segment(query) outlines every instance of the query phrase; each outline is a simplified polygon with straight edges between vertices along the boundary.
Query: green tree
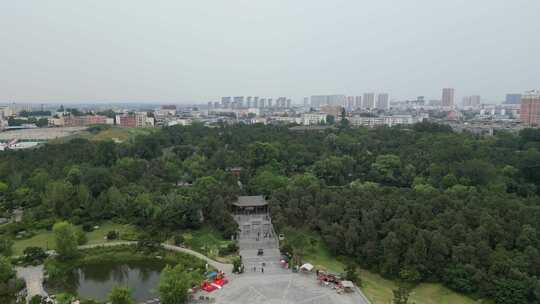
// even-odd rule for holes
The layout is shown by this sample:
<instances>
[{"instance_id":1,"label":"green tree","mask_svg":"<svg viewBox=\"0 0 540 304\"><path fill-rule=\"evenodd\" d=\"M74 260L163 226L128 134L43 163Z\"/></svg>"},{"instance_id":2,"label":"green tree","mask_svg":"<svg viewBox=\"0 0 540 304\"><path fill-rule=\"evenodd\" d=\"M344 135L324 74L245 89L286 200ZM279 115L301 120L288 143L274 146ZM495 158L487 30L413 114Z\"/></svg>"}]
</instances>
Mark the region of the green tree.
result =
<instances>
[{"instance_id":1,"label":"green tree","mask_svg":"<svg viewBox=\"0 0 540 304\"><path fill-rule=\"evenodd\" d=\"M79 245L83 245L87 243L88 241L88 239L85 232L81 229L75 229L75 235L77 240L77 244Z\"/></svg>"},{"instance_id":2,"label":"green tree","mask_svg":"<svg viewBox=\"0 0 540 304\"><path fill-rule=\"evenodd\" d=\"M9 238L6 236L0 236L0 255L7 256L11 256L12 254L12 249L13 241Z\"/></svg>"},{"instance_id":3,"label":"green tree","mask_svg":"<svg viewBox=\"0 0 540 304\"><path fill-rule=\"evenodd\" d=\"M75 299L76 298L72 295L67 293L59 293L61 294L56 294L56 303L59 304L71 304Z\"/></svg>"},{"instance_id":4,"label":"green tree","mask_svg":"<svg viewBox=\"0 0 540 304\"><path fill-rule=\"evenodd\" d=\"M404 284L399 284L398 288L393 290L393 299L392 303L395 304L407 304L410 302L408 302L410 294L410 289L403 285Z\"/></svg>"},{"instance_id":5,"label":"green tree","mask_svg":"<svg viewBox=\"0 0 540 304\"><path fill-rule=\"evenodd\" d=\"M67 175L66 180L72 184L73 185L79 185L82 179L82 173L79 167L80 166L72 166L69 170Z\"/></svg>"},{"instance_id":6,"label":"green tree","mask_svg":"<svg viewBox=\"0 0 540 304\"><path fill-rule=\"evenodd\" d=\"M127 288L123 287L114 287L111 291L108 297L109 300L111 304L133 304L135 303L131 295L131 291Z\"/></svg>"},{"instance_id":7,"label":"green tree","mask_svg":"<svg viewBox=\"0 0 540 304\"><path fill-rule=\"evenodd\" d=\"M160 277L159 288L160 299L163 304L183 304L187 302L188 289L192 287L192 276L189 272L185 270L183 265L179 264L174 267L174 268L168 265L164 268L162 272Z\"/></svg>"},{"instance_id":8,"label":"green tree","mask_svg":"<svg viewBox=\"0 0 540 304\"><path fill-rule=\"evenodd\" d=\"M9 258L4 256L0 256L0 283L4 283L8 281L10 279L15 276L15 272Z\"/></svg>"},{"instance_id":9,"label":"green tree","mask_svg":"<svg viewBox=\"0 0 540 304\"><path fill-rule=\"evenodd\" d=\"M388 155L381 155L377 156L376 161L372 164L371 169L371 174L376 181L384 183L391 185L397 185L399 182L401 163L400 157L396 155L386 154Z\"/></svg>"},{"instance_id":10,"label":"green tree","mask_svg":"<svg viewBox=\"0 0 540 304\"><path fill-rule=\"evenodd\" d=\"M53 181L47 185L47 189L43 197L43 201L49 208L53 210L55 214L59 216L66 217L70 215L73 210L70 205L71 198L74 192L73 186L69 182L61 181Z\"/></svg>"},{"instance_id":11,"label":"green tree","mask_svg":"<svg viewBox=\"0 0 540 304\"><path fill-rule=\"evenodd\" d=\"M266 171L259 172L255 177L251 179L250 183L250 187L253 193L269 195L275 190L287 186L288 178L284 176L275 174L270 171Z\"/></svg>"},{"instance_id":12,"label":"green tree","mask_svg":"<svg viewBox=\"0 0 540 304\"><path fill-rule=\"evenodd\" d=\"M61 259L69 259L74 258L77 254L77 237L75 229L73 225L64 221L56 223L53 227L53 231L55 236L56 250L58 254Z\"/></svg>"},{"instance_id":13,"label":"green tree","mask_svg":"<svg viewBox=\"0 0 540 304\"><path fill-rule=\"evenodd\" d=\"M270 143L262 142L258 142L251 144L248 148L248 160L254 168L257 168L270 163L270 162L278 159L279 152L276 146Z\"/></svg>"},{"instance_id":14,"label":"green tree","mask_svg":"<svg viewBox=\"0 0 540 304\"><path fill-rule=\"evenodd\" d=\"M31 247L26 247L23 252L25 261L28 263L37 264L41 263L47 256L46 252L41 247L29 246Z\"/></svg>"},{"instance_id":15,"label":"green tree","mask_svg":"<svg viewBox=\"0 0 540 304\"><path fill-rule=\"evenodd\" d=\"M353 263L347 263L347 264L344 270L345 270L345 279L353 282L357 285L359 286L363 285L360 283L362 283L361 279L357 271L357 268L355 264Z\"/></svg>"}]
</instances>

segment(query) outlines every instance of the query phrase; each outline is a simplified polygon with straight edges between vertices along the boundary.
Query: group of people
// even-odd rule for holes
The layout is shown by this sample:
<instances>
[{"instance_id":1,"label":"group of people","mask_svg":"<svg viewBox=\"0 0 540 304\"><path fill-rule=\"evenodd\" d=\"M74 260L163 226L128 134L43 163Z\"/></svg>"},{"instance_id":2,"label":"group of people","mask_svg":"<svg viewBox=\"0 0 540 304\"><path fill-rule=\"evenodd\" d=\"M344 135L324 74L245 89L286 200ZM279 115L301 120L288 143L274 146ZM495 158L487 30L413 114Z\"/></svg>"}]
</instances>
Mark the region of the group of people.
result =
<instances>
[{"instance_id":1,"label":"group of people","mask_svg":"<svg viewBox=\"0 0 540 304\"><path fill-rule=\"evenodd\" d=\"M261 262L261 264L260 269L263 274L264 272L264 268L266 265L266 263L265 262ZM254 263L252 270L253 272L257 272L258 271L257 269L257 265L255 264Z\"/></svg>"},{"instance_id":2,"label":"group of people","mask_svg":"<svg viewBox=\"0 0 540 304\"><path fill-rule=\"evenodd\" d=\"M271 231L267 232L264 232L263 235L263 239L271 239L273 235ZM256 241L259 241L261 237L261 233L260 231L258 232L257 233Z\"/></svg>"}]
</instances>

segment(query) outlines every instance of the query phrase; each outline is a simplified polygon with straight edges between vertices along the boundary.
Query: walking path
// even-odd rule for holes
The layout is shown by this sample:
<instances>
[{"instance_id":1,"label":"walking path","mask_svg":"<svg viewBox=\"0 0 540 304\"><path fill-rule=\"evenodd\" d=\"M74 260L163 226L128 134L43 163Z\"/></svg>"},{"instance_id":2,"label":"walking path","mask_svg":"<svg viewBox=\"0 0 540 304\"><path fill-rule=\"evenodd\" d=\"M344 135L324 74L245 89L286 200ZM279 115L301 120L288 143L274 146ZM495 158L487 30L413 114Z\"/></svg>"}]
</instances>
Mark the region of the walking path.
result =
<instances>
[{"instance_id":1,"label":"walking path","mask_svg":"<svg viewBox=\"0 0 540 304\"><path fill-rule=\"evenodd\" d=\"M172 245L164 243L162 243L163 248L172 251L184 253L192 255L201 259L205 261L210 265L219 270L221 270L227 273L232 273L233 265L231 264L227 264L218 262L200 253L190 249L182 247ZM124 241L120 242L103 243L87 245L77 247L82 250L95 248L102 247L109 247L125 245L135 245L138 243L134 241Z\"/></svg>"},{"instance_id":2,"label":"walking path","mask_svg":"<svg viewBox=\"0 0 540 304\"><path fill-rule=\"evenodd\" d=\"M42 283L44 278L43 265L38 266L20 267L16 267L17 276L25 280L26 284L27 292L27 302L35 295L40 295L44 297L48 295L44 288Z\"/></svg>"},{"instance_id":3,"label":"walking path","mask_svg":"<svg viewBox=\"0 0 540 304\"><path fill-rule=\"evenodd\" d=\"M250 216L244 215L235 217L240 227L239 240L240 253L245 266L245 273L234 277L233 281L222 289L208 295L214 298L216 303L225 304L357 304L371 304L360 290L349 294L337 294L335 290L320 286L314 274L293 273L289 270L282 267L280 263L281 255L279 249L279 243L275 233L269 216L263 214ZM263 254L259 256L259 249L263 249Z\"/></svg>"}]
</instances>

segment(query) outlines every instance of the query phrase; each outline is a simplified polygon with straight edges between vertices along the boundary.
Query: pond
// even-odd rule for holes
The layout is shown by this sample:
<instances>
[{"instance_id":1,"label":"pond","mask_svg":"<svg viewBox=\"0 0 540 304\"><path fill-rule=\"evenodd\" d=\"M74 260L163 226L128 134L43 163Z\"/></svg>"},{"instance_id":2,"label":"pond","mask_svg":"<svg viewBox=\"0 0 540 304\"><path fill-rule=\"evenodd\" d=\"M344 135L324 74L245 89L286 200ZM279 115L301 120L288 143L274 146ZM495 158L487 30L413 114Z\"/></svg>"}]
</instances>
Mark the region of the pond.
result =
<instances>
[{"instance_id":1,"label":"pond","mask_svg":"<svg viewBox=\"0 0 540 304\"><path fill-rule=\"evenodd\" d=\"M138 262L121 264L115 263L102 263L95 265L86 265L75 269L68 273L61 282L50 282L46 287L50 293L66 292L76 294L85 299L92 299L100 301L106 301L109 294L113 287L117 286L128 287L132 292L133 298L138 302L148 300L157 297L157 289L159 282L160 272L164 268L165 264L158 261L147 261L143 262Z\"/></svg>"}]
</instances>

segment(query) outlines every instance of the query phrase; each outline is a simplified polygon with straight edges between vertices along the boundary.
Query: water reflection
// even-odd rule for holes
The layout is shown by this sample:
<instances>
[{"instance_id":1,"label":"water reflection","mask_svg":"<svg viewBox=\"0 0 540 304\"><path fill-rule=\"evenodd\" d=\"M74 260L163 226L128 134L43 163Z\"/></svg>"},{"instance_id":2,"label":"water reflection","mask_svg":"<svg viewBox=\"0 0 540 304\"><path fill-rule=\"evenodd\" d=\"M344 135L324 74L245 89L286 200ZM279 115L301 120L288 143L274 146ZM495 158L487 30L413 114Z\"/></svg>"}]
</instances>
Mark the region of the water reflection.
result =
<instances>
[{"instance_id":1,"label":"water reflection","mask_svg":"<svg viewBox=\"0 0 540 304\"><path fill-rule=\"evenodd\" d=\"M106 263L95 265L87 265L76 269L66 274L61 282L50 282L49 289L54 292L66 292L75 293L84 298L89 298L104 302L112 288L116 286L126 286L132 290L132 294L136 301L141 301L150 299L156 296L156 290L159 280L159 275L165 264L154 262L143 262L139 263L120 264Z\"/></svg>"}]
</instances>

